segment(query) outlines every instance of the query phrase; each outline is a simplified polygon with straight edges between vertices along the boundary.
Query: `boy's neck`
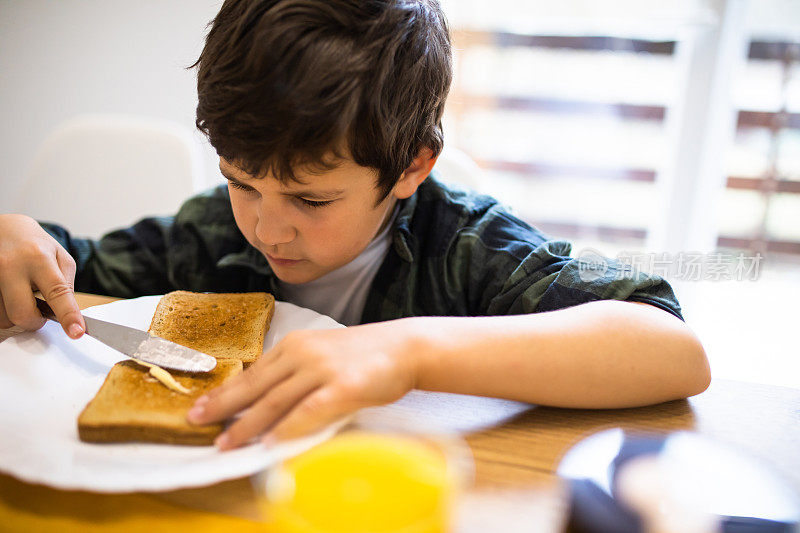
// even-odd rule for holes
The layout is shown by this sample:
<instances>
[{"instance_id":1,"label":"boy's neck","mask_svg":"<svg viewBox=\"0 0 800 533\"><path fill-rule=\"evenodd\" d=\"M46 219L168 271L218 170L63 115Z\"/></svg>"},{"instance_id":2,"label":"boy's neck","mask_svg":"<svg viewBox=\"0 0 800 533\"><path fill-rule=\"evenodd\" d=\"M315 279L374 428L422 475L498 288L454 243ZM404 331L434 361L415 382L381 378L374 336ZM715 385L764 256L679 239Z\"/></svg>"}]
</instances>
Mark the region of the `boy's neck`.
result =
<instances>
[{"instance_id":1,"label":"boy's neck","mask_svg":"<svg viewBox=\"0 0 800 533\"><path fill-rule=\"evenodd\" d=\"M397 204L397 199L393 198L390 203L387 209L383 220L381 225L372 237L373 241L376 236L381 234L391 220Z\"/></svg>"}]
</instances>

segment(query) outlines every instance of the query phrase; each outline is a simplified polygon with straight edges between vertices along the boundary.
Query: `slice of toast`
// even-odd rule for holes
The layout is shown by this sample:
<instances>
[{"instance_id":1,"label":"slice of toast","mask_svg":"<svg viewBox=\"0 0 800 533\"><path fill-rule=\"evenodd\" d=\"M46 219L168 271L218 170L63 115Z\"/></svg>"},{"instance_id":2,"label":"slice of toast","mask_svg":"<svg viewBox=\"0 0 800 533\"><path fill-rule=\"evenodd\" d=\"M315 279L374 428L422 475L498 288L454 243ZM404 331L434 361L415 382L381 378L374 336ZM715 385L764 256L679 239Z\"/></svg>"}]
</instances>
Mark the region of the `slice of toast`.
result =
<instances>
[{"instance_id":1,"label":"slice of toast","mask_svg":"<svg viewBox=\"0 0 800 533\"><path fill-rule=\"evenodd\" d=\"M219 358L240 359L247 367L262 354L264 338L274 313L275 301L273 296L264 292L242 293L197 293L185 291L174 291L163 296L159 302L148 331L152 334Z\"/></svg>"},{"instance_id":2,"label":"slice of toast","mask_svg":"<svg viewBox=\"0 0 800 533\"><path fill-rule=\"evenodd\" d=\"M179 383L191 391L188 395L171 390L149 374L149 369L131 360L124 360L114 365L97 394L83 410L78 419L78 429L80 440L87 442L121 442L140 441L158 443L198 445L210 445L223 429L222 423L199 426L190 424L186 419L186 414L198 397L242 371L242 362L238 360L219 359L215 368L207 373L170 372Z\"/></svg>"}]
</instances>

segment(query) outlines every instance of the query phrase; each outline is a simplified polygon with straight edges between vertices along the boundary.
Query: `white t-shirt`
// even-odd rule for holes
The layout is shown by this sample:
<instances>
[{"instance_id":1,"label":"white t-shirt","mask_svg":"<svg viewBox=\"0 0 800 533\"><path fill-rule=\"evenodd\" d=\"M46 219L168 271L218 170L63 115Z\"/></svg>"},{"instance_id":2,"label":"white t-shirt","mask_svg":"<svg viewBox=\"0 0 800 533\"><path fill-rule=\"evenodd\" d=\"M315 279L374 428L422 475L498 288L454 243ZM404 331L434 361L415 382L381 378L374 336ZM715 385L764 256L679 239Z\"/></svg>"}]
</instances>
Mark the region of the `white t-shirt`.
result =
<instances>
[{"instance_id":1,"label":"white t-shirt","mask_svg":"<svg viewBox=\"0 0 800 533\"><path fill-rule=\"evenodd\" d=\"M391 244L391 232L399 209L397 205L391 218L384 228L356 258L341 267L307 283L293 284L277 281L283 295L287 301L332 317L336 321L348 326L359 324L370 286Z\"/></svg>"}]
</instances>

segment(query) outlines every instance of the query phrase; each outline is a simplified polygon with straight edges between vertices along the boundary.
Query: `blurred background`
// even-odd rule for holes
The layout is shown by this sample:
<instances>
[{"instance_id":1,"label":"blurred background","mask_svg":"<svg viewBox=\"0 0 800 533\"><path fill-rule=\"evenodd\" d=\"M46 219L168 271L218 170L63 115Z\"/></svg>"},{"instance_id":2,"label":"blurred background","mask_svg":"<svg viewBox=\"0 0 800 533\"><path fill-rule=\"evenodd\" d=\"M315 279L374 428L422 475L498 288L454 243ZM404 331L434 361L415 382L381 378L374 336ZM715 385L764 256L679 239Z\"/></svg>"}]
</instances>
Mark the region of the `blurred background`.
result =
<instances>
[{"instance_id":1,"label":"blurred background","mask_svg":"<svg viewBox=\"0 0 800 533\"><path fill-rule=\"evenodd\" d=\"M672 283L687 321L705 343L715 378L730 378L800 387L800 350L794 334L800 298L800 3L796 0L612 0L601 2L586 0L441 0L452 28L455 51L455 78L445 118L447 152L439 164L446 177L495 196L548 235L572 242L574 257L588 250L634 262L636 267L662 275ZM172 215L187 195L221 182L214 151L193 128L195 100L194 72L185 69L200 53L206 26L219 8L219 1L186 0L125 2L118 0L0 0L0 160L0 212L24 212L42 220L66 202L76 221L48 218L89 237L145 215ZM90 163L63 160L51 148L54 130L84 116L116 116L134 122L139 129L160 128L184 148L183 167L164 165L162 154L132 139L126 152L109 158L126 165L97 179L79 171ZM119 207L104 199L103 188L117 189L121 180L138 186ZM183 187L169 185L181 167L190 175ZM114 150L98 141L97 147L109 155Z\"/></svg>"}]
</instances>

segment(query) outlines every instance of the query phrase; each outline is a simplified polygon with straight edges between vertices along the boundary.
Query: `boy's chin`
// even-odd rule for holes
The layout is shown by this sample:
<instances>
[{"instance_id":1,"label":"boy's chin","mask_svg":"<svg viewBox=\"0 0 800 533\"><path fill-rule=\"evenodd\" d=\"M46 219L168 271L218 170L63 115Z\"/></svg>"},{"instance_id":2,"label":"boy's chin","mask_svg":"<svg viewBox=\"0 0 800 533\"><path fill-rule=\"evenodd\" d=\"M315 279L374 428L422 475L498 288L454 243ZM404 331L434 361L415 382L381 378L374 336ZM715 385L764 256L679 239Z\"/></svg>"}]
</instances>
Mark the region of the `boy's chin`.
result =
<instances>
[{"instance_id":1,"label":"boy's chin","mask_svg":"<svg viewBox=\"0 0 800 533\"><path fill-rule=\"evenodd\" d=\"M312 269L308 269L293 267L288 268L275 265L271 265L274 274L281 282L292 284L300 284L313 281L323 276L325 272L317 272Z\"/></svg>"}]
</instances>

